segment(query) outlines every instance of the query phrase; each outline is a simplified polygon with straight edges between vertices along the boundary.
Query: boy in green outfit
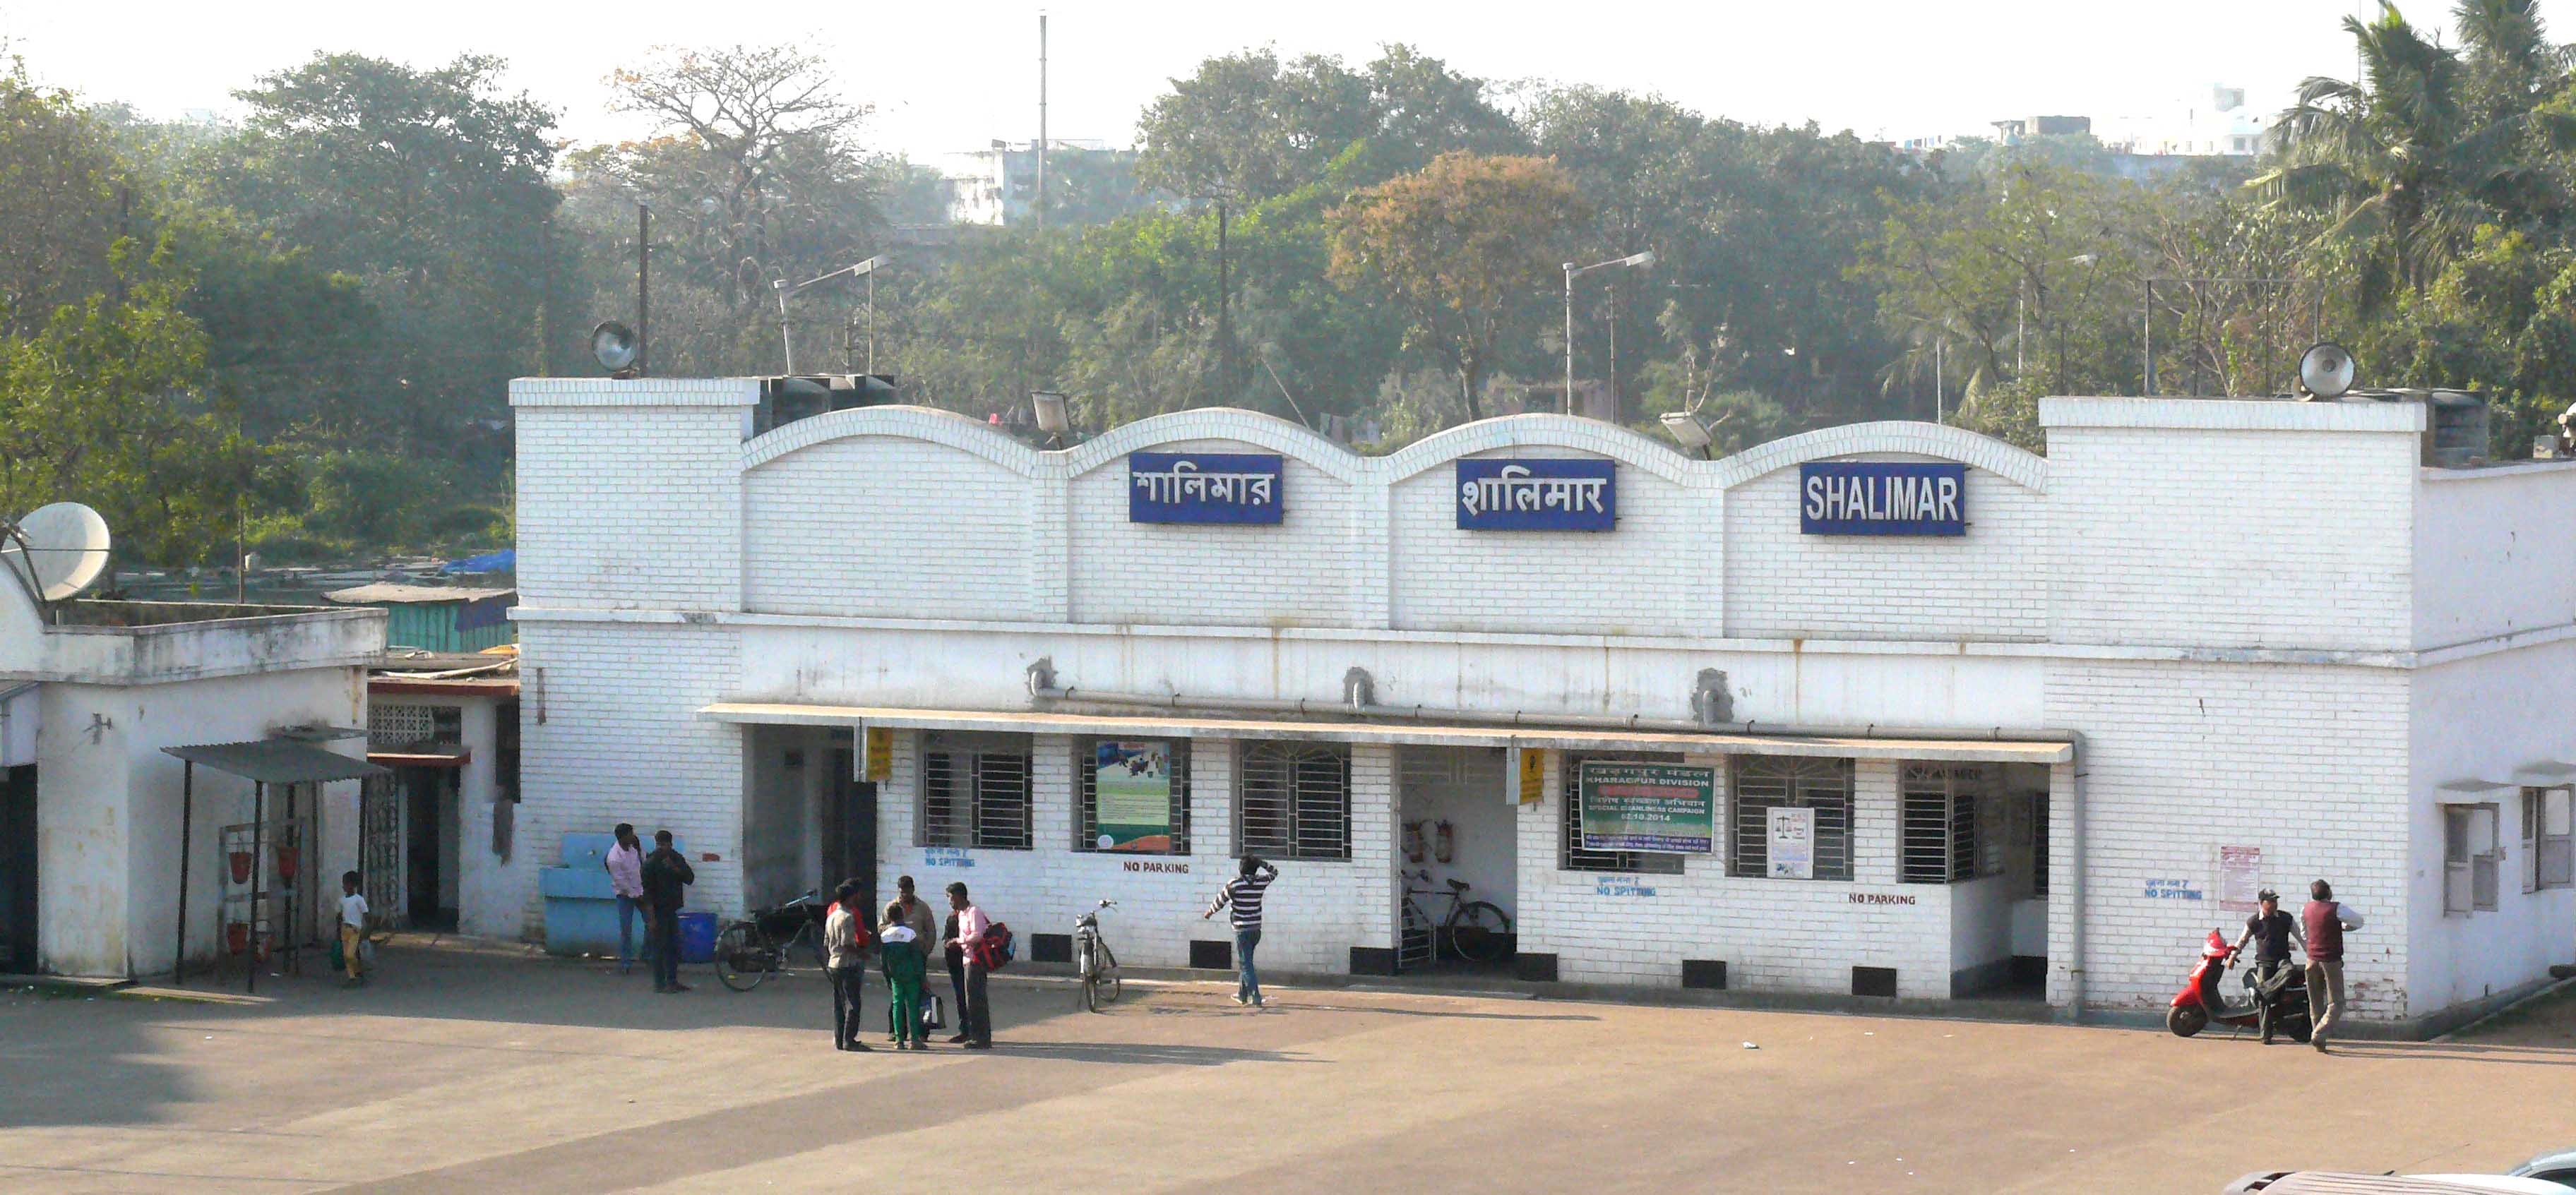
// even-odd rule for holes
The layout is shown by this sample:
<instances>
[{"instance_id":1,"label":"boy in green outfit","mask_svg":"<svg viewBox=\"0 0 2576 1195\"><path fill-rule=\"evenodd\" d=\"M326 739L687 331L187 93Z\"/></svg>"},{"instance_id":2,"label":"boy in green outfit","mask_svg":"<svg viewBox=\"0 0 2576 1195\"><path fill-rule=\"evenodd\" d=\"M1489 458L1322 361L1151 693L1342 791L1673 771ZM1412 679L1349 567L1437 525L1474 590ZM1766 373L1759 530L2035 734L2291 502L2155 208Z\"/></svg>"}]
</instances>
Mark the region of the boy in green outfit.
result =
<instances>
[{"instance_id":1,"label":"boy in green outfit","mask_svg":"<svg viewBox=\"0 0 2576 1195\"><path fill-rule=\"evenodd\" d=\"M919 1050L927 1048L926 1032L921 1021L921 998L926 966L925 948L916 930L907 924L903 905L898 901L887 906L879 936L880 962L889 985L891 1012L897 1031L897 1050Z\"/></svg>"}]
</instances>

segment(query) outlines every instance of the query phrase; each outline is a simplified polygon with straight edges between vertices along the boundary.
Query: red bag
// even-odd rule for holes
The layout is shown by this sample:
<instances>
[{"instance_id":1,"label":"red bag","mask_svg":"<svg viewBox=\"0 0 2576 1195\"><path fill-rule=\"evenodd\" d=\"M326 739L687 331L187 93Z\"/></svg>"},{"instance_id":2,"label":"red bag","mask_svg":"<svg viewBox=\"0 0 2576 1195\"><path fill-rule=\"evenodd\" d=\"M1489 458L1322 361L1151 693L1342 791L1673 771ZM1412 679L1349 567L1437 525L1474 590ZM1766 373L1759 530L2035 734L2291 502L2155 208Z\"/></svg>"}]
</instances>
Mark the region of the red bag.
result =
<instances>
[{"instance_id":1,"label":"red bag","mask_svg":"<svg viewBox=\"0 0 2576 1195\"><path fill-rule=\"evenodd\" d=\"M978 963L984 969L990 971L1002 969L1015 959L1015 939L1007 924L994 921L978 941Z\"/></svg>"}]
</instances>

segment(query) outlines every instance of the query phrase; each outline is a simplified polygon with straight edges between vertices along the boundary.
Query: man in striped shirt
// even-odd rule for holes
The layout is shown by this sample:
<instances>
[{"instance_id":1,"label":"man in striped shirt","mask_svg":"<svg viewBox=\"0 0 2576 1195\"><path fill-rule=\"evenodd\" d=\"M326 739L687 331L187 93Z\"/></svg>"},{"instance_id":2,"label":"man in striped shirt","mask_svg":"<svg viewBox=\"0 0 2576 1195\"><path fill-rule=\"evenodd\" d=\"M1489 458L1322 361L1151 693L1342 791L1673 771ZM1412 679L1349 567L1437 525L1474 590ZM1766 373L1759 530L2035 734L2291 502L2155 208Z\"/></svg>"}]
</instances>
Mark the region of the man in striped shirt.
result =
<instances>
[{"instance_id":1,"label":"man in striped shirt","mask_svg":"<svg viewBox=\"0 0 2576 1195\"><path fill-rule=\"evenodd\" d=\"M1221 909L1230 909L1230 919L1236 935L1236 951L1239 967L1239 990L1235 998L1238 1004L1262 1008L1263 1002L1253 954L1261 938L1262 905L1265 888L1278 876L1275 867L1257 857L1247 856L1241 860L1239 877L1224 886L1215 901L1203 915L1205 920Z\"/></svg>"}]
</instances>

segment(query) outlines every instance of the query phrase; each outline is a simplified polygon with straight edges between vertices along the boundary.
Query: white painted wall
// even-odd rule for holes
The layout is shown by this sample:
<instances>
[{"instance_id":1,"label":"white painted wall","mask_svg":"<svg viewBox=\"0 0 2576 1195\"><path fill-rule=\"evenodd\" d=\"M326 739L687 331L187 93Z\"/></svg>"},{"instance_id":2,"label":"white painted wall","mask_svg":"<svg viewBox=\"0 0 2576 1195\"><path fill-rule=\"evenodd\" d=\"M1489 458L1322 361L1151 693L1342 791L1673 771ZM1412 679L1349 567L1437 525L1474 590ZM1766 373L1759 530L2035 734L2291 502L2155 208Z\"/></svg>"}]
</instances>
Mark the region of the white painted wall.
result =
<instances>
[{"instance_id":1,"label":"white painted wall","mask_svg":"<svg viewBox=\"0 0 2576 1195\"><path fill-rule=\"evenodd\" d=\"M2569 490L2567 469L2551 462L2481 470L2421 470L2414 536L2414 644L2420 648L2438 648L2497 636L2566 626L2576 618L2576 532L2576 493Z\"/></svg>"}]
</instances>

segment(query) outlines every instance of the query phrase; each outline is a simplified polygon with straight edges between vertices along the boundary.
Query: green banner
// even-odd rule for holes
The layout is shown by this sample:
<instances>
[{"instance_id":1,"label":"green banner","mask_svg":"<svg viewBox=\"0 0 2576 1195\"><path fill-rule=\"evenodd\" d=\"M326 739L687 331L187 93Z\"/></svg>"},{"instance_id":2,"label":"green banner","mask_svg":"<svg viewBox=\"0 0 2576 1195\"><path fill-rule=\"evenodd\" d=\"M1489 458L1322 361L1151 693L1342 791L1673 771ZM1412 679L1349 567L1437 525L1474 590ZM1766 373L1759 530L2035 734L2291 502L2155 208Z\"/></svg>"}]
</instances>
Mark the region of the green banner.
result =
<instances>
[{"instance_id":1,"label":"green banner","mask_svg":"<svg viewBox=\"0 0 2576 1195\"><path fill-rule=\"evenodd\" d=\"M1580 768L1578 792L1582 846L1585 850L1693 854L1711 854L1714 850L1715 768L1702 766L1588 760Z\"/></svg>"},{"instance_id":2,"label":"green banner","mask_svg":"<svg viewBox=\"0 0 2576 1195\"><path fill-rule=\"evenodd\" d=\"M1168 742L1104 742L1097 745L1095 779L1097 846L1100 850L1151 853L1168 852L1173 846L1171 807L1171 754Z\"/></svg>"}]
</instances>

